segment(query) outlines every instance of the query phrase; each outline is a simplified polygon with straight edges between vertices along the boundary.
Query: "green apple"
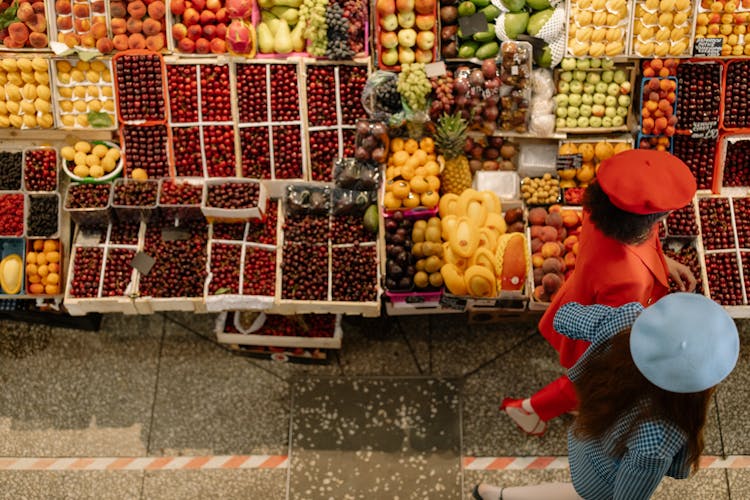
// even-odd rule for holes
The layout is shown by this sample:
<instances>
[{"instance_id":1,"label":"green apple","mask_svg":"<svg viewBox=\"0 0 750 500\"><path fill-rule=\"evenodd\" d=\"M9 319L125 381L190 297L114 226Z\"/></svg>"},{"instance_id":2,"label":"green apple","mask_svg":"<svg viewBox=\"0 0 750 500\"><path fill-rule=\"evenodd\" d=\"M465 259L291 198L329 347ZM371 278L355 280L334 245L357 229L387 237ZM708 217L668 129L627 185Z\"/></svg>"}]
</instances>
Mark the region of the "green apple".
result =
<instances>
[{"instance_id":1,"label":"green apple","mask_svg":"<svg viewBox=\"0 0 750 500\"><path fill-rule=\"evenodd\" d=\"M578 81L583 82L586 80L586 75L588 74L584 71L582 70L578 70L573 73L573 78Z\"/></svg>"},{"instance_id":2,"label":"green apple","mask_svg":"<svg viewBox=\"0 0 750 500\"><path fill-rule=\"evenodd\" d=\"M573 79L573 72L571 71L562 71L559 76L561 81L568 82L572 81Z\"/></svg>"},{"instance_id":3,"label":"green apple","mask_svg":"<svg viewBox=\"0 0 750 500\"><path fill-rule=\"evenodd\" d=\"M628 116L628 107L619 106L618 108L617 106L616 112L617 116L623 117L624 118Z\"/></svg>"},{"instance_id":4,"label":"green apple","mask_svg":"<svg viewBox=\"0 0 750 500\"><path fill-rule=\"evenodd\" d=\"M610 83L607 89L607 94L614 96L620 95L620 87L621 86L616 83Z\"/></svg>"},{"instance_id":5,"label":"green apple","mask_svg":"<svg viewBox=\"0 0 750 500\"><path fill-rule=\"evenodd\" d=\"M600 83L597 83L595 88L595 92L598 93L606 94L607 92L608 84L607 84L603 82L598 82Z\"/></svg>"},{"instance_id":6,"label":"green apple","mask_svg":"<svg viewBox=\"0 0 750 500\"><path fill-rule=\"evenodd\" d=\"M597 116L591 116L589 120L589 124L591 127L598 128L602 126L602 118Z\"/></svg>"},{"instance_id":7,"label":"green apple","mask_svg":"<svg viewBox=\"0 0 750 500\"><path fill-rule=\"evenodd\" d=\"M604 116L605 111L605 107L603 105L599 104L594 104L592 107L592 115L600 117Z\"/></svg>"},{"instance_id":8,"label":"green apple","mask_svg":"<svg viewBox=\"0 0 750 500\"><path fill-rule=\"evenodd\" d=\"M576 59L576 68L580 70L588 70L590 67L590 59L586 58Z\"/></svg>"},{"instance_id":9,"label":"green apple","mask_svg":"<svg viewBox=\"0 0 750 500\"><path fill-rule=\"evenodd\" d=\"M564 81L561 80L558 84L558 93L561 94L568 94L570 90L570 85L568 82Z\"/></svg>"},{"instance_id":10,"label":"green apple","mask_svg":"<svg viewBox=\"0 0 750 500\"><path fill-rule=\"evenodd\" d=\"M624 118L621 116L615 116L612 120L612 125L615 127L620 127L624 125Z\"/></svg>"},{"instance_id":11,"label":"green apple","mask_svg":"<svg viewBox=\"0 0 750 500\"><path fill-rule=\"evenodd\" d=\"M602 118L602 127L607 128L611 128L612 126L612 118L606 116Z\"/></svg>"},{"instance_id":12,"label":"green apple","mask_svg":"<svg viewBox=\"0 0 750 500\"><path fill-rule=\"evenodd\" d=\"M575 80L570 83L570 93L579 94L581 94L583 88L583 84L579 81Z\"/></svg>"},{"instance_id":13,"label":"green apple","mask_svg":"<svg viewBox=\"0 0 750 500\"><path fill-rule=\"evenodd\" d=\"M567 112L567 107L562 106L558 106L556 110L556 116L559 118L566 118L568 113Z\"/></svg>"},{"instance_id":14,"label":"green apple","mask_svg":"<svg viewBox=\"0 0 750 500\"><path fill-rule=\"evenodd\" d=\"M601 60L601 68L607 70L609 69L613 69L615 64L613 59L608 58L604 58L606 59Z\"/></svg>"},{"instance_id":15,"label":"green apple","mask_svg":"<svg viewBox=\"0 0 750 500\"><path fill-rule=\"evenodd\" d=\"M593 94L595 91L595 84L591 83L584 83L583 88L583 93L586 94Z\"/></svg>"},{"instance_id":16,"label":"green apple","mask_svg":"<svg viewBox=\"0 0 750 500\"><path fill-rule=\"evenodd\" d=\"M617 106L617 97L611 95L607 95L605 99L605 106L609 106L613 107Z\"/></svg>"},{"instance_id":17,"label":"green apple","mask_svg":"<svg viewBox=\"0 0 750 500\"><path fill-rule=\"evenodd\" d=\"M382 28L386 31L395 31L399 27L398 23L398 19L396 14L390 14L385 16L380 19L380 24Z\"/></svg>"},{"instance_id":18,"label":"green apple","mask_svg":"<svg viewBox=\"0 0 750 500\"><path fill-rule=\"evenodd\" d=\"M602 80L599 73L595 72L589 72L586 77L586 81L589 83L595 84Z\"/></svg>"},{"instance_id":19,"label":"green apple","mask_svg":"<svg viewBox=\"0 0 750 500\"><path fill-rule=\"evenodd\" d=\"M382 63L386 66L394 66L398 64L398 49L394 47L382 53L381 57Z\"/></svg>"},{"instance_id":20,"label":"green apple","mask_svg":"<svg viewBox=\"0 0 750 500\"><path fill-rule=\"evenodd\" d=\"M594 58L590 60L590 67L595 69L601 67L601 59L595 58Z\"/></svg>"},{"instance_id":21,"label":"green apple","mask_svg":"<svg viewBox=\"0 0 750 500\"><path fill-rule=\"evenodd\" d=\"M606 106L605 109L605 116L610 118L614 118L617 114L616 113L616 108L611 106Z\"/></svg>"},{"instance_id":22,"label":"green apple","mask_svg":"<svg viewBox=\"0 0 750 500\"><path fill-rule=\"evenodd\" d=\"M561 128L565 128L566 126L566 119L564 118L558 117L556 120L556 128L560 129Z\"/></svg>"},{"instance_id":23,"label":"green apple","mask_svg":"<svg viewBox=\"0 0 750 500\"><path fill-rule=\"evenodd\" d=\"M578 119L569 117L567 118L566 119L566 127L569 128L576 128L577 126L577 120Z\"/></svg>"},{"instance_id":24,"label":"green apple","mask_svg":"<svg viewBox=\"0 0 750 500\"><path fill-rule=\"evenodd\" d=\"M582 117L590 117L592 113L592 110L590 105L582 104L579 109L580 115Z\"/></svg>"},{"instance_id":25,"label":"green apple","mask_svg":"<svg viewBox=\"0 0 750 500\"><path fill-rule=\"evenodd\" d=\"M627 80L627 75L625 71L623 70L615 70L613 76L613 81L616 83L621 84Z\"/></svg>"},{"instance_id":26,"label":"green apple","mask_svg":"<svg viewBox=\"0 0 750 500\"><path fill-rule=\"evenodd\" d=\"M571 57L565 57L561 62L561 68L565 71L571 71L576 69L576 59Z\"/></svg>"},{"instance_id":27,"label":"green apple","mask_svg":"<svg viewBox=\"0 0 750 500\"><path fill-rule=\"evenodd\" d=\"M623 94L629 94L631 90L632 86L630 81L626 81L620 84L621 92Z\"/></svg>"},{"instance_id":28,"label":"green apple","mask_svg":"<svg viewBox=\"0 0 750 500\"><path fill-rule=\"evenodd\" d=\"M606 95L602 93L595 93L592 98L594 104L601 105L605 103L606 99Z\"/></svg>"},{"instance_id":29,"label":"green apple","mask_svg":"<svg viewBox=\"0 0 750 500\"><path fill-rule=\"evenodd\" d=\"M572 106L568 106L567 111L567 116L570 118L578 118L580 114L580 109L577 107Z\"/></svg>"},{"instance_id":30,"label":"green apple","mask_svg":"<svg viewBox=\"0 0 750 500\"><path fill-rule=\"evenodd\" d=\"M631 103L631 99L629 95L622 95L618 96L618 104L619 106L627 108Z\"/></svg>"},{"instance_id":31,"label":"green apple","mask_svg":"<svg viewBox=\"0 0 750 500\"><path fill-rule=\"evenodd\" d=\"M398 50L398 59L401 64L409 64L414 63L415 59L415 52L410 48L401 46Z\"/></svg>"},{"instance_id":32,"label":"green apple","mask_svg":"<svg viewBox=\"0 0 750 500\"><path fill-rule=\"evenodd\" d=\"M578 107L580 106L582 102L582 98L580 94L573 94L569 95L568 100L569 106Z\"/></svg>"},{"instance_id":33,"label":"green apple","mask_svg":"<svg viewBox=\"0 0 750 500\"><path fill-rule=\"evenodd\" d=\"M582 104L590 105L593 104L593 99L592 94L586 93L582 95L581 100Z\"/></svg>"},{"instance_id":34,"label":"green apple","mask_svg":"<svg viewBox=\"0 0 750 500\"><path fill-rule=\"evenodd\" d=\"M605 82L606 83L610 83L613 81L614 77L614 72L610 70L606 70L602 72L601 77L601 81Z\"/></svg>"},{"instance_id":35,"label":"green apple","mask_svg":"<svg viewBox=\"0 0 750 500\"><path fill-rule=\"evenodd\" d=\"M555 101L558 107L563 106L567 107L569 100L567 95L565 94L557 94L555 97Z\"/></svg>"},{"instance_id":36,"label":"green apple","mask_svg":"<svg viewBox=\"0 0 750 500\"><path fill-rule=\"evenodd\" d=\"M580 116L577 120L577 126L580 128L585 128L589 127L590 121L588 117Z\"/></svg>"}]
</instances>

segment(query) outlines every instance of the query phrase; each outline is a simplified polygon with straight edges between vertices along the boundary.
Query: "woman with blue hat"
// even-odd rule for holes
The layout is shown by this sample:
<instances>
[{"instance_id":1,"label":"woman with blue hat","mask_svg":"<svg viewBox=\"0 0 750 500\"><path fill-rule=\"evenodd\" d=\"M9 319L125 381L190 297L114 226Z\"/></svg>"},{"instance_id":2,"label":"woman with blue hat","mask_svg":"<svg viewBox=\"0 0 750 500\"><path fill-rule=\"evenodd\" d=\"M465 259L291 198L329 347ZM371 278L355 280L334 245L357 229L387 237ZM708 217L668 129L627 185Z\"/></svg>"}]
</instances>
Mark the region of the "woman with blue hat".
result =
<instances>
[{"instance_id":1,"label":"woman with blue hat","mask_svg":"<svg viewBox=\"0 0 750 500\"><path fill-rule=\"evenodd\" d=\"M739 355L739 339L735 323L722 307L704 296L688 293L676 293L663 297L647 309L637 301L618 307L569 303L561 307L554 318L554 329L569 338L591 342L590 346L568 373L579 399L579 412L568 434L569 460L572 483L552 483L530 486L502 488L480 483L474 488L473 497L478 500L584 499L648 499L665 475L681 480L697 469L704 444L703 434L709 402L715 388L734 368Z\"/></svg>"}]
</instances>

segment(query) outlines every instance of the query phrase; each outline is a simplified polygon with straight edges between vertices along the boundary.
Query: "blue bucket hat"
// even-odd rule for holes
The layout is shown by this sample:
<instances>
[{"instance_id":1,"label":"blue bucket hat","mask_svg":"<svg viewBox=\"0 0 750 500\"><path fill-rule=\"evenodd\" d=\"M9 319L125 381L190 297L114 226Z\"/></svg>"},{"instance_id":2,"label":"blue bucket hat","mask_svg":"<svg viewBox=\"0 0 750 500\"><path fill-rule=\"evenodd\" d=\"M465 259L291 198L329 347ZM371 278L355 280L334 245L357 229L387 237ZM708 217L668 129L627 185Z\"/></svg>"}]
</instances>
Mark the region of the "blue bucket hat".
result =
<instances>
[{"instance_id":1,"label":"blue bucket hat","mask_svg":"<svg viewBox=\"0 0 750 500\"><path fill-rule=\"evenodd\" d=\"M719 383L732 371L737 362L739 351L739 339L735 323L723 308L715 302L701 295L692 293L674 293L664 297L643 311L632 325L630 340L631 355L639 371L652 383L665 390L677 393L691 393L703 391Z\"/></svg>"}]
</instances>

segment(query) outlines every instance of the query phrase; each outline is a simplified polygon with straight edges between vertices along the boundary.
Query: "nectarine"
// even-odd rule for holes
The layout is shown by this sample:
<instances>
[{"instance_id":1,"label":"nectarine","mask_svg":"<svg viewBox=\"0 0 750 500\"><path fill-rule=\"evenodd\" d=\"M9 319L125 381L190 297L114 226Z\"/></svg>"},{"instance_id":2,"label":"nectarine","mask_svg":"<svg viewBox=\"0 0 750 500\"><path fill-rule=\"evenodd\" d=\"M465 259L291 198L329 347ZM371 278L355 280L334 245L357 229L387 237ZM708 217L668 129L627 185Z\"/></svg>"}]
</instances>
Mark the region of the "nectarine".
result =
<instances>
[{"instance_id":1,"label":"nectarine","mask_svg":"<svg viewBox=\"0 0 750 500\"><path fill-rule=\"evenodd\" d=\"M44 14L35 13L32 19L26 22L26 24L31 31L39 33L43 33L46 32L47 26L46 18Z\"/></svg>"},{"instance_id":2,"label":"nectarine","mask_svg":"<svg viewBox=\"0 0 750 500\"><path fill-rule=\"evenodd\" d=\"M111 40L105 37L106 38L101 38L96 42L96 46L97 50L103 54L109 53L113 50L114 46Z\"/></svg>"},{"instance_id":3,"label":"nectarine","mask_svg":"<svg viewBox=\"0 0 750 500\"><path fill-rule=\"evenodd\" d=\"M115 18L111 20L111 27L113 35L118 35L127 33L127 25L125 19L121 18Z\"/></svg>"},{"instance_id":4,"label":"nectarine","mask_svg":"<svg viewBox=\"0 0 750 500\"><path fill-rule=\"evenodd\" d=\"M112 41L114 49L121 51L128 49L128 35L120 33L115 35Z\"/></svg>"},{"instance_id":5,"label":"nectarine","mask_svg":"<svg viewBox=\"0 0 750 500\"><path fill-rule=\"evenodd\" d=\"M559 256L561 254L560 250L560 246L554 241L548 241L543 244L541 248L541 253L542 257L546 258Z\"/></svg>"},{"instance_id":6,"label":"nectarine","mask_svg":"<svg viewBox=\"0 0 750 500\"><path fill-rule=\"evenodd\" d=\"M143 23L141 20L134 17L128 19L126 24L127 30L130 34L138 34L142 32Z\"/></svg>"},{"instance_id":7,"label":"nectarine","mask_svg":"<svg viewBox=\"0 0 750 500\"><path fill-rule=\"evenodd\" d=\"M198 38L200 39L196 40L195 45L196 53L202 54L206 54L210 52L210 43L207 39L203 38Z\"/></svg>"},{"instance_id":8,"label":"nectarine","mask_svg":"<svg viewBox=\"0 0 750 500\"><path fill-rule=\"evenodd\" d=\"M543 226L539 235L540 239L545 242L551 242L557 240L558 233L556 228L549 226Z\"/></svg>"},{"instance_id":9,"label":"nectarine","mask_svg":"<svg viewBox=\"0 0 750 500\"><path fill-rule=\"evenodd\" d=\"M160 20L164 17L166 12L166 8L164 2L160 0L156 0L151 2L148 6L147 10L149 16L155 20Z\"/></svg>"},{"instance_id":10,"label":"nectarine","mask_svg":"<svg viewBox=\"0 0 750 500\"><path fill-rule=\"evenodd\" d=\"M67 31L73 28L72 16L58 16L56 21L58 29L63 31Z\"/></svg>"},{"instance_id":11,"label":"nectarine","mask_svg":"<svg viewBox=\"0 0 750 500\"><path fill-rule=\"evenodd\" d=\"M161 32L162 27L161 22L151 18L143 20L142 27L142 32L147 36L152 36L157 34Z\"/></svg>"},{"instance_id":12,"label":"nectarine","mask_svg":"<svg viewBox=\"0 0 750 500\"><path fill-rule=\"evenodd\" d=\"M165 47L165 42L164 35L161 33L149 36L146 39L146 48L152 51L157 52L161 51Z\"/></svg>"},{"instance_id":13,"label":"nectarine","mask_svg":"<svg viewBox=\"0 0 750 500\"><path fill-rule=\"evenodd\" d=\"M70 0L56 0L55 5L55 11L59 14L65 15L72 13L72 8Z\"/></svg>"},{"instance_id":14,"label":"nectarine","mask_svg":"<svg viewBox=\"0 0 750 500\"><path fill-rule=\"evenodd\" d=\"M128 47L131 49L146 49L146 40L144 36L140 33L132 33L128 38Z\"/></svg>"},{"instance_id":15,"label":"nectarine","mask_svg":"<svg viewBox=\"0 0 750 500\"><path fill-rule=\"evenodd\" d=\"M16 16L20 21L24 22L32 20L35 14L35 13L30 3L21 3L18 7L16 14Z\"/></svg>"},{"instance_id":16,"label":"nectarine","mask_svg":"<svg viewBox=\"0 0 750 500\"><path fill-rule=\"evenodd\" d=\"M14 22L9 25L8 28L9 37L15 42L21 44L22 47L28 38L29 34L29 29L24 23L20 22Z\"/></svg>"},{"instance_id":17,"label":"nectarine","mask_svg":"<svg viewBox=\"0 0 750 500\"><path fill-rule=\"evenodd\" d=\"M192 24L187 29L187 37L194 41L196 41L202 37L203 31L202 27L197 24Z\"/></svg>"},{"instance_id":18,"label":"nectarine","mask_svg":"<svg viewBox=\"0 0 750 500\"><path fill-rule=\"evenodd\" d=\"M73 5L72 13L75 17L84 18L88 18L90 14L89 6L85 3L77 3Z\"/></svg>"},{"instance_id":19,"label":"nectarine","mask_svg":"<svg viewBox=\"0 0 750 500\"><path fill-rule=\"evenodd\" d=\"M181 52L188 53L193 53L195 50L195 42L189 38L186 37L178 42L178 48Z\"/></svg>"},{"instance_id":20,"label":"nectarine","mask_svg":"<svg viewBox=\"0 0 750 500\"><path fill-rule=\"evenodd\" d=\"M182 16L186 9L185 0L170 0L170 9L173 15L178 16Z\"/></svg>"},{"instance_id":21,"label":"nectarine","mask_svg":"<svg viewBox=\"0 0 750 500\"><path fill-rule=\"evenodd\" d=\"M178 42L187 37L187 27L183 24L177 23L172 26L172 37Z\"/></svg>"},{"instance_id":22,"label":"nectarine","mask_svg":"<svg viewBox=\"0 0 750 500\"><path fill-rule=\"evenodd\" d=\"M29 37L29 44L34 48L45 48L48 44L48 39L46 34L33 32Z\"/></svg>"},{"instance_id":23,"label":"nectarine","mask_svg":"<svg viewBox=\"0 0 750 500\"><path fill-rule=\"evenodd\" d=\"M110 14L112 18L123 18L123 22L127 12L125 6L122 2L116 2L112 1L110 5Z\"/></svg>"},{"instance_id":24,"label":"nectarine","mask_svg":"<svg viewBox=\"0 0 750 500\"><path fill-rule=\"evenodd\" d=\"M222 39L218 38L214 38L210 43L210 49L212 53L219 54L225 53L227 49L226 42Z\"/></svg>"},{"instance_id":25,"label":"nectarine","mask_svg":"<svg viewBox=\"0 0 750 500\"><path fill-rule=\"evenodd\" d=\"M139 20L143 18L147 13L147 9L144 3L140 0L137 0L132 2L128 3L127 8L127 12L134 18ZM145 37L143 42L145 45Z\"/></svg>"}]
</instances>

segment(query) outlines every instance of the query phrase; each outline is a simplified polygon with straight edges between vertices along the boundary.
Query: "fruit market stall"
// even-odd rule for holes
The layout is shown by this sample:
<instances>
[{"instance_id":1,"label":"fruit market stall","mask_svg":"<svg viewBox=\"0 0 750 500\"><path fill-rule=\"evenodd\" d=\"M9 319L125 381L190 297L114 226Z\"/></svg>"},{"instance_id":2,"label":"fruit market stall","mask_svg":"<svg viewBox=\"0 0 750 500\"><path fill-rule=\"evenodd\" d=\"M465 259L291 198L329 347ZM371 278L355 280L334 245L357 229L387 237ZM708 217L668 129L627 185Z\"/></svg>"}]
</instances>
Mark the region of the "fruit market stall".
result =
<instances>
[{"instance_id":1,"label":"fruit market stall","mask_svg":"<svg viewBox=\"0 0 750 500\"><path fill-rule=\"evenodd\" d=\"M372 0L137 0L43 1L0 1L0 204L0 286L2 299L32 300L37 307L59 307L74 315L97 313L152 314L159 311L226 312L217 325L218 338L246 354L314 359L324 350L340 347L340 315L542 312L575 267L584 189L595 180L599 163L628 148L654 148L672 152L692 168L699 190L693 204L670 215L661 229L665 253L689 265L700 278L699 289L738 316L749 316L747 220L750 142L746 30L750 20L750 4L737 0ZM251 323L262 313L267 330ZM310 334L288 338L294 329Z\"/></svg>"}]
</instances>

